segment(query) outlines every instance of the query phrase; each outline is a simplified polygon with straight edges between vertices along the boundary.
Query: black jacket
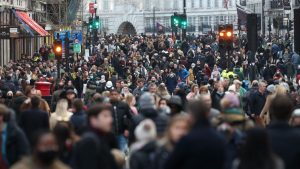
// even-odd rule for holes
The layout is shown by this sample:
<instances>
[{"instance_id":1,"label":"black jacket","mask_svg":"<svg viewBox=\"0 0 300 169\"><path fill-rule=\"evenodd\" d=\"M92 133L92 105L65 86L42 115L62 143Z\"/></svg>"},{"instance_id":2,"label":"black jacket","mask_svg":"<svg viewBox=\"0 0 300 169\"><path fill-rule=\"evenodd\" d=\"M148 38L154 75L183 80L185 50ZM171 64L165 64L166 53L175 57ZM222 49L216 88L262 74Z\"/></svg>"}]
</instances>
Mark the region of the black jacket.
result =
<instances>
[{"instance_id":1,"label":"black jacket","mask_svg":"<svg viewBox=\"0 0 300 169\"><path fill-rule=\"evenodd\" d=\"M117 169L117 166L113 157L110 151L111 151L109 146L106 141L102 138L100 134L94 131L91 131L84 134L79 142L75 144L72 160L71 164L73 169Z\"/></svg>"},{"instance_id":2,"label":"black jacket","mask_svg":"<svg viewBox=\"0 0 300 169\"><path fill-rule=\"evenodd\" d=\"M132 122L132 124L130 128L129 143L133 143L135 141L134 132L135 128L137 127L140 122L146 119L150 119L155 123L156 127L157 134L160 138L163 135L167 126L168 120L168 116L162 113L159 114L157 110L153 109L143 109L139 110L140 114L138 116L134 116Z\"/></svg>"},{"instance_id":3,"label":"black jacket","mask_svg":"<svg viewBox=\"0 0 300 169\"><path fill-rule=\"evenodd\" d=\"M20 122L20 127L22 128L26 135L29 140L33 137L34 133L38 130L47 129L49 129L49 118L48 113L43 111L39 109L31 109L21 113L19 124Z\"/></svg>"},{"instance_id":4,"label":"black jacket","mask_svg":"<svg viewBox=\"0 0 300 169\"><path fill-rule=\"evenodd\" d=\"M254 115L259 116L265 104L266 100L266 95L264 94L262 94L258 91L257 91L252 94L251 94L249 102L250 102L249 105L250 110L251 114L256 114Z\"/></svg>"},{"instance_id":5,"label":"black jacket","mask_svg":"<svg viewBox=\"0 0 300 169\"><path fill-rule=\"evenodd\" d=\"M200 169L198 168L205 169L223 169L225 164L226 155L225 144L225 140L219 133L209 126L209 121L204 121L202 122L198 122L192 131L188 135L181 139L168 159L166 163L165 169Z\"/></svg>"},{"instance_id":6,"label":"black jacket","mask_svg":"<svg viewBox=\"0 0 300 169\"><path fill-rule=\"evenodd\" d=\"M150 142L140 149L134 152L130 158L130 169L157 169L154 167L155 157L156 147L156 143L154 142Z\"/></svg>"},{"instance_id":7,"label":"black jacket","mask_svg":"<svg viewBox=\"0 0 300 169\"><path fill-rule=\"evenodd\" d=\"M114 120L114 134L117 135L123 134L126 129L129 129L129 126L131 122L132 116L130 112L130 108L129 108L128 104L124 103L125 102L117 101L119 102L112 103L112 113Z\"/></svg>"},{"instance_id":8,"label":"black jacket","mask_svg":"<svg viewBox=\"0 0 300 169\"><path fill-rule=\"evenodd\" d=\"M9 166L11 166L15 163L19 161L23 156L28 155L30 151L30 147L25 135L21 129L13 122L9 122L7 125L7 129L6 148L6 157L9 164Z\"/></svg>"},{"instance_id":9,"label":"black jacket","mask_svg":"<svg viewBox=\"0 0 300 169\"><path fill-rule=\"evenodd\" d=\"M269 125L268 130L270 137L272 145L272 147L275 153L284 161L286 169L299 169L300 167L300 130L289 126L288 123L281 122L277 122Z\"/></svg>"},{"instance_id":10,"label":"black jacket","mask_svg":"<svg viewBox=\"0 0 300 169\"><path fill-rule=\"evenodd\" d=\"M85 112L83 111L78 111L80 112L76 112L71 116L70 121L70 123L73 125L75 133L78 135L81 135L83 132L87 124L86 121L87 121L86 119L87 117Z\"/></svg>"}]
</instances>

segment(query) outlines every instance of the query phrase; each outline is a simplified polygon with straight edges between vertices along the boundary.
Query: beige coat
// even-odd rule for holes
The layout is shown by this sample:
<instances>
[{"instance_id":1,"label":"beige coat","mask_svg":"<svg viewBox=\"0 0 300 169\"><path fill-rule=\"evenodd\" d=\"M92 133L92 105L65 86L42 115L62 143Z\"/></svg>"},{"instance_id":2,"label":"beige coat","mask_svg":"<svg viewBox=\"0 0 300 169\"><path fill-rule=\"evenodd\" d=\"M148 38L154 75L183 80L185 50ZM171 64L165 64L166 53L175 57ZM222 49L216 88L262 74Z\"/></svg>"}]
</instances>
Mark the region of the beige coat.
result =
<instances>
[{"instance_id":1,"label":"beige coat","mask_svg":"<svg viewBox=\"0 0 300 169\"><path fill-rule=\"evenodd\" d=\"M24 158L20 161L11 167L11 169L30 169L41 168L37 166L35 166L37 165L33 162L32 157L26 157L28 158ZM46 169L69 169L71 168L67 166L58 160L55 160L53 164Z\"/></svg>"}]
</instances>

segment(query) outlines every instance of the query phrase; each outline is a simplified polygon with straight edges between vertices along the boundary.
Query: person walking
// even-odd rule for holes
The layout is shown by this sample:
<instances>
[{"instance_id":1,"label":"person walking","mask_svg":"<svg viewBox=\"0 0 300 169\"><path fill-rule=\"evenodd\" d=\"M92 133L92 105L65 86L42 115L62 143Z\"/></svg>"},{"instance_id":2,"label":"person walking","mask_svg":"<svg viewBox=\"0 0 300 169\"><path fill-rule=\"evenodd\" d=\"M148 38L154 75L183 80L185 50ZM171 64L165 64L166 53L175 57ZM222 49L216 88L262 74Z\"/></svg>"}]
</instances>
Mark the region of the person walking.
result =
<instances>
[{"instance_id":1,"label":"person walking","mask_svg":"<svg viewBox=\"0 0 300 169\"><path fill-rule=\"evenodd\" d=\"M300 138L300 134L299 130L291 127L288 123L292 114L293 108L293 103L290 98L286 95L276 95L276 97L272 100L269 111L271 119L270 124L267 129L270 136L272 147L276 155L278 155L284 161L286 169L299 169L300 165L299 160L300 162L300 144L299 146Z\"/></svg>"},{"instance_id":2,"label":"person walking","mask_svg":"<svg viewBox=\"0 0 300 169\"><path fill-rule=\"evenodd\" d=\"M35 168L48 169L70 169L70 168L58 160L58 149L59 149L54 135L48 131L38 131L35 135L33 141L33 148L32 155L23 159L11 167L11 169L31 169Z\"/></svg>"},{"instance_id":3,"label":"person walking","mask_svg":"<svg viewBox=\"0 0 300 169\"><path fill-rule=\"evenodd\" d=\"M225 149L225 139L216 131L210 127L209 121L210 107L203 101L200 100L190 103L189 110L192 116L193 122L193 127L190 133L186 136L181 139L175 147L173 152L171 154L166 163L165 168L166 169L220 169L225 167L226 152Z\"/></svg>"},{"instance_id":4,"label":"person walking","mask_svg":"<svg viewBox=\"0 0 300 169\"><path fill-rule=\"evenodd\" d=\"M21 113L20 117L20 121L19 123L21 128L22 128L26 135L29 140L31 140L35 132L39 130L45 129L45 130L49 129L49 116L47 112L43 111L39 108L40 102L41 101L39 97L35 96L34 95L31 99L31 109L28 110Z\"/></svg>"},{"instance_id":5,"label":"person walking","mask_svg":"<svg viewBox=\"0 0 300 169\"><path fill-rule=\"evenodd\" d=\"M79 142L75 144L72 160L71 164L73 169L97 169L101 168L106 169L118 169L113 156L112 156L109 144L105 139L106 135L112 132L113 122L113 118L110 106L104 105L96 105L88 110L87 114L88 124L89 130L84 134Z\"/></svg>"}]
</instances>

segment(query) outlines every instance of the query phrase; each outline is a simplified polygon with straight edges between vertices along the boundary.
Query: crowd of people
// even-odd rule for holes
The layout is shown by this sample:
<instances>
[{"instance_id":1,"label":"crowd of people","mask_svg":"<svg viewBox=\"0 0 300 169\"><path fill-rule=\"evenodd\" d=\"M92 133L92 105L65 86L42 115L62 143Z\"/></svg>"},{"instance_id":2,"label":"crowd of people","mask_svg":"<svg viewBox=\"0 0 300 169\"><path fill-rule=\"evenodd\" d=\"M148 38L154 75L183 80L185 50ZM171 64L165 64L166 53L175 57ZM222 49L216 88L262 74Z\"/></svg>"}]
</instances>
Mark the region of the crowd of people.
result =
<instances>
[{"instance_id":1,"label":"crowd of people","mask_svg":"<svg viewBox=\"0 0 300 169\"><path fill-rule=\"evenodd\" d=\"M232 50L226 54L219 52L217 35L211 34L201 36L189 35L185 41L175 40L172 36L164 35L150 36L140 35L132 36L112 34L104 37L92 48L90 57L74 56L62 59L60 70L57 70L57 60L50 46L45 45L32 56L22 55L19 60L12 61L0 68L0 153L0 169L28 169L37 168L46 169L178 169L285 169L300 169L300 104L299 76L300 55L293 51L289 37L274 37L270 39L260 37L260 43L257 52L248 51L246 39L242 37L237 39ZM50 82L50 97L36 87L37 82Z\"/></svg>"}]
</instances>

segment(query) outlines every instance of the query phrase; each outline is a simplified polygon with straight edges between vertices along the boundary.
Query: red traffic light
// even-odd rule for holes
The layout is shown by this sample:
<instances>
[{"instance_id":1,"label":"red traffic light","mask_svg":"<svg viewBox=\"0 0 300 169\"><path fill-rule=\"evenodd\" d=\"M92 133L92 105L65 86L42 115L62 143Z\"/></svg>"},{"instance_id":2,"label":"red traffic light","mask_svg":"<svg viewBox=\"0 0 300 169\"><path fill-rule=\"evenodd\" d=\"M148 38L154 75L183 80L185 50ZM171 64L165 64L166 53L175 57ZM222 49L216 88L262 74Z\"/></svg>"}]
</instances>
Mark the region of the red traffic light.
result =
<instances>
[{"instance_id":1,"label":"red traffic light","mask_svg":"<svg viewBox=\"0 0 300 169\"><path fill-rule=\"evenodd\" d=\"M226 31L226 36L229 37L233 36L232 35L232 32L228 31L227 33Z\"/></svg>"},{"instance_id":2,"label":"red traffic light","mask_svg":"<svg viewBox=\"0 0 300 169\"><path fill-rule=\"evenodd\" d=\"M61 57L62 55L62 42L60 41L55 41L53 45L53 49L55 54L57 57Z\"/></svg>"},{"instance_id":3,"label":"red traffic light","mask_svg":"<svg viewBox=\"0 0 300 169\"><path fill-rule=\"evenodd\" d=\"M60 53L62 50L63 49L59 46L57 46L56 48L55 46L55 51L56 53Z\"/></svg>"}]
</instances>

